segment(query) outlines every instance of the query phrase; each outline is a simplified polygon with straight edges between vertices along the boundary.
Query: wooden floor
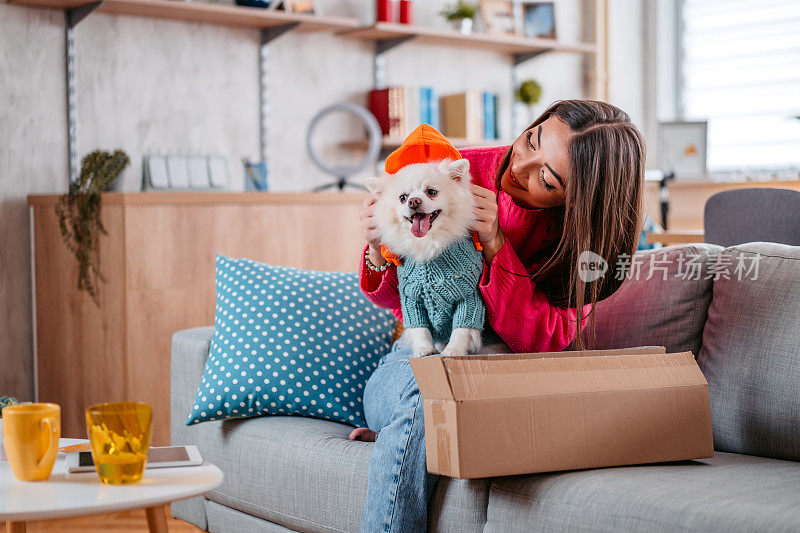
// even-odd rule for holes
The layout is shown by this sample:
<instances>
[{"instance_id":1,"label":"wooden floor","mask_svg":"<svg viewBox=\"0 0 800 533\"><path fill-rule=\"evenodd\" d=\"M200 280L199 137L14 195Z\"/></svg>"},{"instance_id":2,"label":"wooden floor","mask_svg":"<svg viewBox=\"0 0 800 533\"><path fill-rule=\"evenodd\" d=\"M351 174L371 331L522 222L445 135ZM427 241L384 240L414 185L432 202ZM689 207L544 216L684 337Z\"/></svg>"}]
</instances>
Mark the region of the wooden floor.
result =
<instances>
[{"instance_id":1,"label":"wooden floor","mask_svg":"<svg viewBox=\"0 0 800 533\"><path fill-rule=\"evenodd\" d=\"M27 527L27 533L35 533L56 531L60 533L121 532L148 532L145 510L127 511L109 514L75 518L28 522ZM196 533L202 530L186 522L168 516L167 521L168 528L170 533ZM5 523L0 523L0 532L5 533L6 529Z\"/></svg>"}]
</instances>

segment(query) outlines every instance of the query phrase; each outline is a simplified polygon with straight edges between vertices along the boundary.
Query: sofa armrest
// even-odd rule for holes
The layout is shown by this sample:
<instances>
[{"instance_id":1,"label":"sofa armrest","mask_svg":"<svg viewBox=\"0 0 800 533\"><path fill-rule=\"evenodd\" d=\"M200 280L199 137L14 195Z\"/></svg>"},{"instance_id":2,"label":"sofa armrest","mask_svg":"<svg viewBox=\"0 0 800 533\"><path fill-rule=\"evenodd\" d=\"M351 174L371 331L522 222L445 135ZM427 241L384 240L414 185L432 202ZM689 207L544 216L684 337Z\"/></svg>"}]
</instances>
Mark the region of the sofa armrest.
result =
<instances>
[{"instance_id":1,"label":"sofa armrest","mask_svg":"<svg viewBox=\"0 0 800 533\"><path fill-rule=\"evenodd\" d=\"M209 353L214 327L201 327L176 332L172 338L170 384L170 411L171 441L172 445L184 445L195 444L197 434L184 424L193 405ZM189 522L204 530L208 529L203 497L196 497L172 503L171 508L172 516Z\"/></svg>"},{"instance_id":2,"label":"sofa armrest","mask_svg":"<svg viewBox=\"0 0 800 533\"><path fill-rule=\"evenodd\" d=\"M172 338L170 383L171 399L170 405L171 425L171 440L173 445L179 445L190 444L187 439L185 422L192 408L202 377L209 351L213 332L213 326L183 330L175 333Z\"/></svg>"}]
</instances>

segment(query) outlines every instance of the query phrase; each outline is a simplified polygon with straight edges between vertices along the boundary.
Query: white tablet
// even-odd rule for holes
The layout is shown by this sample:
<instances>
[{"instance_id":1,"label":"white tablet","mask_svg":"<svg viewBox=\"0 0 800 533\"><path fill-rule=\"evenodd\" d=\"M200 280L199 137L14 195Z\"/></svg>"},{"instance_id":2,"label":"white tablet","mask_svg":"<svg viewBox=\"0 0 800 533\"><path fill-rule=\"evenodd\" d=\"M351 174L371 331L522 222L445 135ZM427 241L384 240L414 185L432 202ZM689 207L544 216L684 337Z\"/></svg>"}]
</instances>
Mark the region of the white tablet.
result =
<instances>
[{"instance_id":1,"label":"white tablet","mask_svg":"<svg viewBox=\"0 0 800 533\"><path fill-rule=\"evenodd\" d=\"M147 458L146 469L187 466L194 466L202 464L202 458L197 447L193 445L186 446L158 447L150 447ZM66 455L65 470L70 473L83 472L90 472L95 470L91 452L87 451L71 453Z\"/></svg>"}]
</instances>

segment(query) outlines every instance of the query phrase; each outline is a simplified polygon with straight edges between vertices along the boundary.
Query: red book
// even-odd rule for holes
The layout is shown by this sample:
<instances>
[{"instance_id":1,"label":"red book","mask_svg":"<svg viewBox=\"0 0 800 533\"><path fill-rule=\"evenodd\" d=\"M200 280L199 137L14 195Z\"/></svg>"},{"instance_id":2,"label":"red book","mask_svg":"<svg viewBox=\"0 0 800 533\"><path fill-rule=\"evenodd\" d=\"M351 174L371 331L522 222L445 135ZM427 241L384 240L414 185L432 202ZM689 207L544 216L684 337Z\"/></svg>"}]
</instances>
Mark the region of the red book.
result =
<instances>
[{"instance_id":1,"label":"red book","mask_svg":"<svg viewBox=\"0 0 800 533\"><path fill-rule=\"evenodd\" d=\"M370 91L368 101L368 106L370 110L376 118L381 128L383 135L396 134L399 126L400 116L397 107L397 88L389 88L385 89L375 89Z\"/></svg>"}]
</instances>

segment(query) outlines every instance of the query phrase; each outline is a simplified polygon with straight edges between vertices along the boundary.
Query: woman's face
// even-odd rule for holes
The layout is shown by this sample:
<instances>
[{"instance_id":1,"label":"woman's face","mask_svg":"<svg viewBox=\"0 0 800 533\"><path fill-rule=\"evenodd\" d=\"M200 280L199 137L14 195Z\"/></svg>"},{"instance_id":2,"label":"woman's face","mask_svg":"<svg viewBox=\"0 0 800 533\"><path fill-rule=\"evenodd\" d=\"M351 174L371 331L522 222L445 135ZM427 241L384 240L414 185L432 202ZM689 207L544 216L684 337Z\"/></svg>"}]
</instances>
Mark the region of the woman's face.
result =
<instances>
[{"instance_id":1,"label":"woman's face","mask_svg":"<svg viewBox=\"0 0 800 533\"><path fill-rule=\"evenodd\" d=\"M501 188L514 199L517 204L529 208L545 208L563 205L565 200L565 184L572 178L569 174L568 143L572 132L567 124L555 116L551 116L540 124L522 133L513 143L509 166L501 178Z\"/></svg>"}]
</instances>

